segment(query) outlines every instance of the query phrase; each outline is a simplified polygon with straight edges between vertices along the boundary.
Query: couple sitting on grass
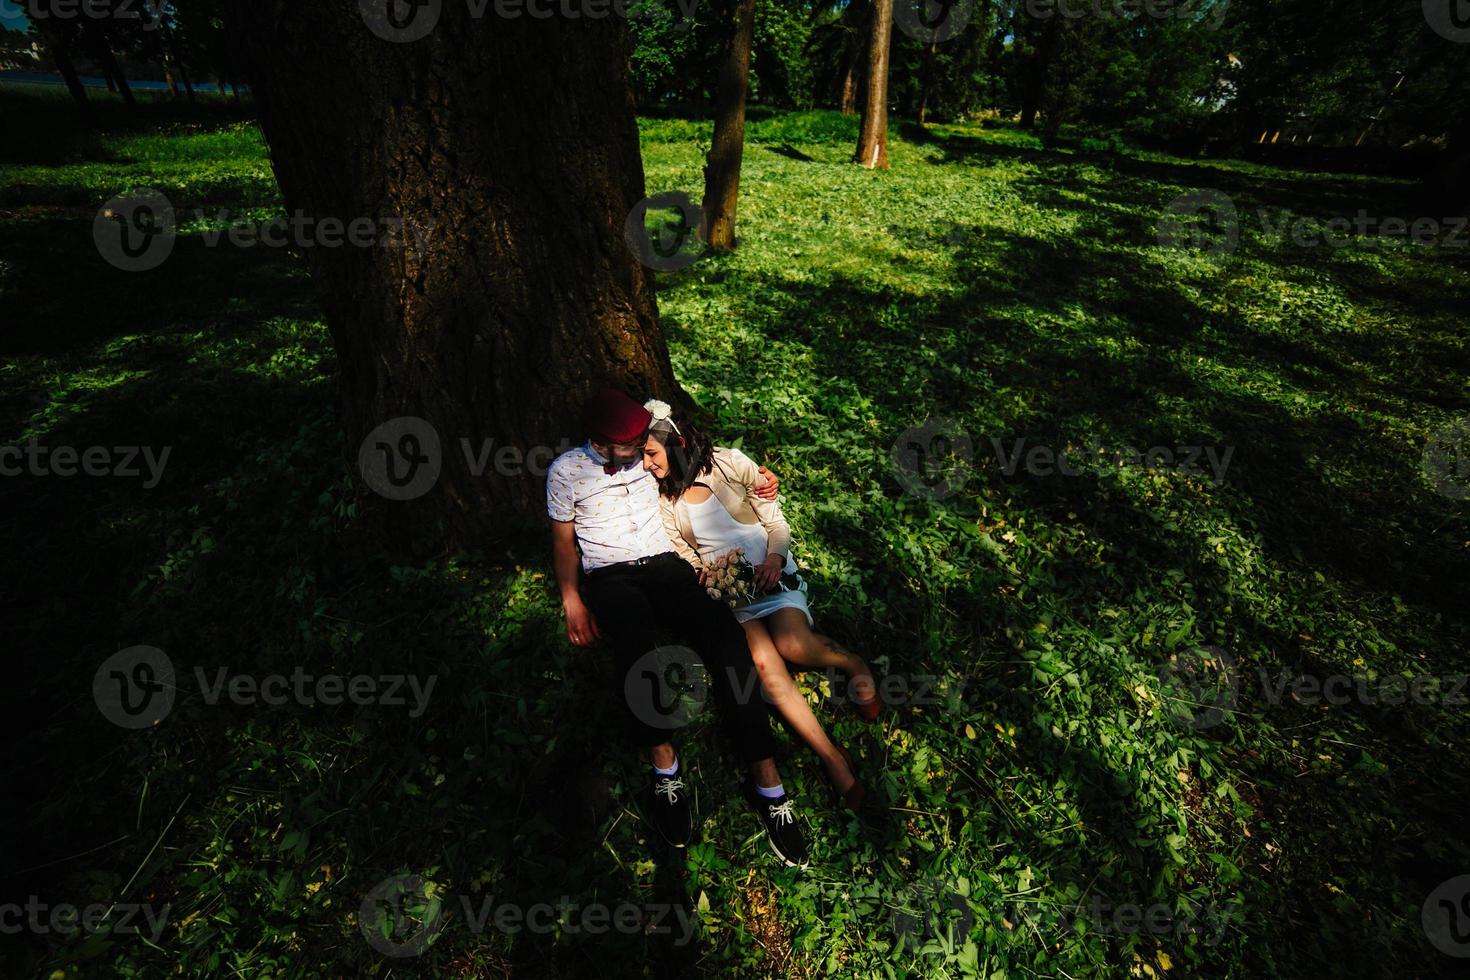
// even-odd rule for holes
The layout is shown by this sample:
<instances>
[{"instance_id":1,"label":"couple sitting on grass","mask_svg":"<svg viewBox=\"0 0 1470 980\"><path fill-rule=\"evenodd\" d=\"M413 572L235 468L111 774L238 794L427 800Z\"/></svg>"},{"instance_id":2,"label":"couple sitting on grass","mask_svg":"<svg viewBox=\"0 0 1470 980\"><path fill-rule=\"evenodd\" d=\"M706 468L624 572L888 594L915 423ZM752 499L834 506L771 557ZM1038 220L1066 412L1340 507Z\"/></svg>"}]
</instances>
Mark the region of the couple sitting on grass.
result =
<instances>
[{"instance_id":1,"label":"couple sitting on grass","mask_svg":"<svg viewBox=\"0 0 1470 980\"><path fill-rule=\"evenodd\" d=\"M872 674L864 660L811 629L814 625L790 549L790 530L776 501L777 479L738 450L714 447L685 417L675 418L667 404L653 400L641 405L624 392L607 388L589 399L582 410L588 442L557 457L547 473L547 508L553 524L554 561L570 642L583 648L603 639L612 650L633 737L649 750L652 767L649 820L670 845L683 848L693 834L683 766L670 741L670 728L646 705L630 703L628 675L660 642L659 629L667 628L697 652L705 667L736 755L751 768L742 792L762 821L773 850L789 866L806 867L807 849L775 764L770 705L821 759L838 797L855 811L865 797L848 752L829 739L787 670L786 660L803 668L837 668L850 674L857 713L872 722L881 706ZM731 568L741 572L744 584L732 584Z\"/></svg>"}]
</instances>

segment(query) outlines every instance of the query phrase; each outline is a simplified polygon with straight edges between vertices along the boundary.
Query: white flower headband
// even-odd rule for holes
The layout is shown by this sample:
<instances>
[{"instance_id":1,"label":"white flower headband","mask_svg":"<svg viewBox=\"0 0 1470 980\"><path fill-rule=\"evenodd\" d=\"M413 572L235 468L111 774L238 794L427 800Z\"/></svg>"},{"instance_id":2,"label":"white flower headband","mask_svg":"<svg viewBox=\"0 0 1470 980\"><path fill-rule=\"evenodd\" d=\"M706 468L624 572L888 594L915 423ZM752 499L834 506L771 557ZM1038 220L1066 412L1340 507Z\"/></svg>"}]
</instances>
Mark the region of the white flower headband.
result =
<instances>
[{"instance_id":1,"label":"white flower headband","mask_svg":"<svg viewBox=\"0 0 1470 980\"><path fill-rule=\"evenodd\" d=\"M672 410L668 403L654 399L650 399L643 404L645 410L649 412L654 421L665 421L682 439L682 434L671 418Z\"/></svg>"}]
</instances>

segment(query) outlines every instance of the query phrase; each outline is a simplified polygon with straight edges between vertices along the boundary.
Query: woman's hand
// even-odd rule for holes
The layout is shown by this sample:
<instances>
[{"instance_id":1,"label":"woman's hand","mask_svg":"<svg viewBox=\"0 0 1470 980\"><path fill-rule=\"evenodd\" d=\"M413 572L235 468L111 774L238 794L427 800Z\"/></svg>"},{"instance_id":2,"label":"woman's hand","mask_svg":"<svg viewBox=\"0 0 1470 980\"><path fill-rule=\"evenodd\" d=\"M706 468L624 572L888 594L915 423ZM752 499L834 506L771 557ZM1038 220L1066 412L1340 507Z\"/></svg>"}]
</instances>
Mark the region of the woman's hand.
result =
<instances>
[{"instance_id":1,"label":"woman's hand","mask_svg":"<svg viewBox=\"0 0 1470 980\"><path fill-rule=\"evenodd\" d=\"M776 501L780 480L763 465L758 470L759 474L767 478L767 482L757 484L754 490L755 494L763 499L770 501Z\"/></svg>"},{"instance_id":2,"label":"woman's hand","mask_svg":"<svg viewBox=\"0 0 1470 980\"><path fill-rule=\"evenodd\" d=\"M779 580L785 565L784 556L776 554L771 554L759 565L755 567L753 574L755 590L760 593L772 591Z\"/></svg>"}]
</instances>

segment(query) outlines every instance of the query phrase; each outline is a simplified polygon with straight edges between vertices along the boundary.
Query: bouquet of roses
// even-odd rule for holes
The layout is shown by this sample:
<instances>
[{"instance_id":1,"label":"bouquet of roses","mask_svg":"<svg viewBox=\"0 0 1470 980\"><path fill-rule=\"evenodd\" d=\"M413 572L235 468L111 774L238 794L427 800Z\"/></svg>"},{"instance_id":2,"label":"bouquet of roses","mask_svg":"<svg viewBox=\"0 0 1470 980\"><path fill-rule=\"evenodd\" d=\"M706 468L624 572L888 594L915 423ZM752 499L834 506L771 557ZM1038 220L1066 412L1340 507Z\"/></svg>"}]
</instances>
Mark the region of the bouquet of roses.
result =
<instances>
[{"instance_id":1,"label":"bouquet of roses","mask_svg":"<svg viewBox=\"0 0 1470 980\"><path fill-rule=\"evenodd\" d=\"M760 598L763 593L757 590L755 584L755 568L746 556L744 547L738 547L705 563L705 588L711 598L724 601L733 609ZM775 587L767 592L786 591L805 591L805 584L798 575L783 572Z\"/></svg>"},{"instance_id":2,"label":"bouquet of roses","mask_svg":"<svg viewBox=\"0 0 1470 980\"><path fill-rule=\"evenodd\" d=\"M758 597L754 585L754 567L745 556L744 547L738 547L705 563L705 588L711 598L725 601L732 609L752 601Z\"/></svg>"}]
</instances>

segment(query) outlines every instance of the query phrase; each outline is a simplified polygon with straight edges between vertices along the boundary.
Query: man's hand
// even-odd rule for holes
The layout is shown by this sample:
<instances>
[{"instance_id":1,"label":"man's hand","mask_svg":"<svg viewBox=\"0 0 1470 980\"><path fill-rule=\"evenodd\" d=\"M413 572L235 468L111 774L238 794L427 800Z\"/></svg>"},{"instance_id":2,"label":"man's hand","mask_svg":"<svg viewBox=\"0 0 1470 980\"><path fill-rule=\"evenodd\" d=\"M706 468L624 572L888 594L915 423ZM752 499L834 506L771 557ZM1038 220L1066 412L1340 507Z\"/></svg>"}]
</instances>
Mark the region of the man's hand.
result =
<instances>
[{"instance_id":1,"label":"man's hand","mask_svg":"<svg viewBox=\"0 0 1470 980\"><path fill-rule=\"evenodd\" d=\"M568 636L573 645L580 647L589 647L602 638L593 613L579 600L563 602L566 619Z\"/></svg>"},{"instance_id":2,"label":"man's hand","mask_svg":"<svg viewBox=\"0 0 1470 980\"><path fill-rule=\"evenodd\" d=\"M784 557L778 554L771 554L759 565L755 567L753 576L755 590L759 593L765 593L771 591L779 580L785 564Z\"/></svg>"},{"instance_id":3,"label":"man's hand","mask_svg":"<svg viewBox=\"0 0 1470 980\"><path fill-rule=\"evenodd\" d=\"M758 472L767 479L765 483L757 484L755 491L756 495L768 501L775 501L778 495L779 479L764 466L761 465Z\"/></svg>"}]
</instances>

